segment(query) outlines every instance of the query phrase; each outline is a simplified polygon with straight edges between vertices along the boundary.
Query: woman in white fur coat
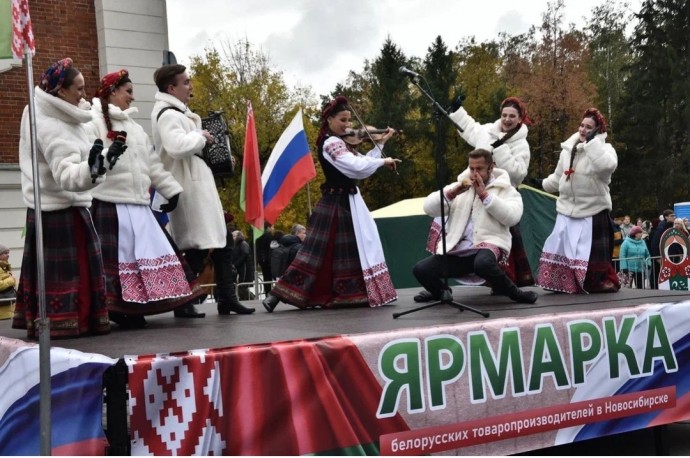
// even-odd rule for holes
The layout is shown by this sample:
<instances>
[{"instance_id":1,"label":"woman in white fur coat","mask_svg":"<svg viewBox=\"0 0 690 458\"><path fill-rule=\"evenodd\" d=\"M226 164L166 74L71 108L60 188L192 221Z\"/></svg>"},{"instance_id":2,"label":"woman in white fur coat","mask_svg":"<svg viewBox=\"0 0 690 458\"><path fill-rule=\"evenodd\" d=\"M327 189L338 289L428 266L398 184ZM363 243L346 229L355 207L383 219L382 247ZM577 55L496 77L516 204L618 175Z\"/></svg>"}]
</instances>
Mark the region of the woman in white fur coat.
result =
<instances>
[{"instance_id":1,"label":"woman in white fur coat","mask_svg":"<svg viewBox=\"0 0 690 458\"><path fill-rule=\"evenodd\" d=\"M500 108L500 118L492 123L481 124L471 117L461 105L449 117L464 130L457 132L471 147L485 149L492 152L496 167L504 170L508 173L511 183L516 187L522 183L528 172L530 157L530 148L527 140L528 126L532 122L527 115L526 104L516 97L509 97L502 101Z\"/></svg>"},{"instance_id":2,"label":"woman in white fur coat","mask_svg":"<svg viewBox=\"0 0 690 458\"><path fill-rule=\"evenodd\" d=\"M154 216L150 206L150 186L169 201L162 210L172 211L183 189L170 173L165 170L145 131L132 117L138 110L130 105L134 100L134 89L126 69L104 75L92 104L92 125L97 136L108 146L114 142L119 134L126 132L126 152L109 166L108 179L93 190L93 206L94 222L101 241L106 278L106 302L111 320L126 328L146 327L145 315L167 312L187 304L193 298L202 295L194 274L188 269L185 273L183 262ZM193 288L197 292L192 296Z\"/></svg>"},{"instance_id":3,"label":"woman in white fur coat","mask_svg":"<svg viewBox=\"0 0 690 458\"><path fill-rule=\"evenodd\" d=\"M485 149L492 152L496 167L507 172L512 185L517 188L523 181L527 174L531 155L529 145L527 141L528 125L532 124L527 114L526 104L520 99L516 97L508 97L501 102L500 109L500 118L494 122L482 124L473 119L461 105L450 116L463 130L458 132L463 139L472 147ZM528 286L534 284L534 280L522 239L518 223L509 230L513 239L512 248L508 259L507 272L510 278L519 286ZM462 99L456 99L456 103L462 103Z\"/></svg>"},{"instance_id":4,"label":"woman in white fur coat","mask_svg":"<svg viewBox=\"0 0 690 458\"><path fill-rule=\"evenodd\" d=\"M23 199L27 206L26 233L22 267L12 328L27 329L29 338L38 338L38 331L35 322L39 315L39 293L36 236L36 203L34 199L34 178L40 186L40 203L43 234L43 249L46 309L50 322L50 333L53 338L109 333L110 327L105 302L105 284L100 245L89 210L92 200L91 189L104 180L105 169L97 164L103 145L94 145L86 127L91 118L90 107L84 100L84 78L69 57L53 63L41 77L35 91L35 105L38 177L34 177L32 161L31 134L28 106L24 110L21 122L19 153Z\"/></svg>"},{"instance_id":5,"label":"woman in white fur coat","mask_svg":"<svg viewBox=\"0 0 690 458\"><path fill-rule=\"evenodd\" d=\"M554 229L546 241L540 258L537 285L549 290L570 293L617 292L620 288L620 282L611 262L613 253L613 230L610 214L612 203L609 188L612 175L617 167L617 155L611 144L606 142L607 133L605 118L596 108L590 108L585 112L577 133L561 144L562 150L555 171L541 182L546 192L558 192L557 207L557 217Z\"/></svg>"}]
</instances>

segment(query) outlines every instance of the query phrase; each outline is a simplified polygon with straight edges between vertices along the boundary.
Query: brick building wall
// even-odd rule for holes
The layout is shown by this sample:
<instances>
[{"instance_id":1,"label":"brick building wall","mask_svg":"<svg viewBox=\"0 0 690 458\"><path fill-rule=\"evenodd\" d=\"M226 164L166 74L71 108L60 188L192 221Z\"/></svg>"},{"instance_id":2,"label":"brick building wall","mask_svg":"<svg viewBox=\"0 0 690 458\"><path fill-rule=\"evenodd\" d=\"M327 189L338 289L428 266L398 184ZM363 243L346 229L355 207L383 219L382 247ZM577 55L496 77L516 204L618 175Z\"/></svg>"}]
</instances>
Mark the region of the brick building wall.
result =
<instances>
[{"instance_id":1,"label":"brick building wall","mask_svg":"<svg viewBox=\"0 0 690 458\"><path fill-rule=\"evenodd\" d=\"M28 0L37 49L33 62L34 84L48 66L59 58L71 57L85 78L87 99L91 99L98 85L99 75L127 67L136 89L136 105L140 111L137 121L148 131L149 121L155 90L152 78L154 70L161 65L164 50L168 49L166 0ZM22 112L28 101L26 71L20 60L4 59L0 61L0 242L10 248L10 259L15 277L19 278L25 241L23 235L26 213L21 191L21 175L18 162L19 131Z\"/></svg>"},{"instance_id":2,"label":"brick building wall","mask_svg":"<svg viewBox=\"0 0 690 458\"><path fill-rule=\"evenodd\" d=\"M64 57L71 57L85 78L87 95L91 96L98 86L99 74L99 58L94 0L29 0L29 5L33 31L36 43L36 53L33 59L33 71L34 83L38 84L38 78L53 61ZM26 70L23 65L0 73L0 163L18 163L18 151L20 122L23 109L28 102Z\"/></svg>"}]
</instances>

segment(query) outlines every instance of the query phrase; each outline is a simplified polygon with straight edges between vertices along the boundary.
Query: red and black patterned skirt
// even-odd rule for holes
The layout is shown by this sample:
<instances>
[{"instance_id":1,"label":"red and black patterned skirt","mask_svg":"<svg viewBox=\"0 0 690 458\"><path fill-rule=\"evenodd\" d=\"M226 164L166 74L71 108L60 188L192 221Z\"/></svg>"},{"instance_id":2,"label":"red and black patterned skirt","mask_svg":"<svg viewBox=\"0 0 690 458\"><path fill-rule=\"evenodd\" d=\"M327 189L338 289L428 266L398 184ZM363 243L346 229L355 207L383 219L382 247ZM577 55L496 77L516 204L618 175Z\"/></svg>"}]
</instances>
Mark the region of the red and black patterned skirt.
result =
<instances>
[{"instance_id":1,"label":"red and black patterned skirt","mask_svg":"<svg viewBox=\"0 0 690 458\"><path fill-rule=\"evenodd\" d=\"M302 247L293 261L270 292L285 302L303 308L321 307L330 308L357 306L367 306L369 303L357 246L349 200L349 193L340 194L324 194L316 206L308 224L307 236Z\"/></svg>"},{"instance_id":2,"label":"red and black patterned skirt","mask_svg":"<svg viewBox=\"0 0 690 458\"><path fill-rule=\"evenodd\" d=\"M592 217L592 245L586 274L584 282L584 290L590 293L617 292L621 287L619 279L611 261L613 254L613 229L609 210L605 210Z\"/></svg>"},{"instance_id":3,"label":"red and black patterned skirt","mask_svg":"<svg viewBox=\"0 0 690 458\"><path fill-rule=\"evenodd\" d=\"M160 237L167 237L184 270L185 277L189 284L192 294L184 297L165 299L143 303L128 302L122 299L122 289L118 262L119 226L116 204L93 199L92 210L95 228L100 238L106 282L106 305L108 310L129 315L139 315L144 316L168 312L193 302L197 302L200 297L207 295L200 286L196 276L171 238L163 228L155 227L161 230Z\"/></svg>"},{"instance_id":4,"label":"red and black patterned skirt","mask_svg":"<svg viewBox=\"0 0 690 458\"><path fill-rule=\"evenodd\" d=\"M42 213L46 316L50 318L50 333L52 338L78 337L84 335L104 334L111 331L105 301L105 282L100 244L88 209L81 207L72 207L64 210ZM38 331L34 321L39 317L38 276L35 210L27 209L26 236L21 273L12 328L27 329L28 337L34 339L38 338Z\"/></svg>"}]
</instances>

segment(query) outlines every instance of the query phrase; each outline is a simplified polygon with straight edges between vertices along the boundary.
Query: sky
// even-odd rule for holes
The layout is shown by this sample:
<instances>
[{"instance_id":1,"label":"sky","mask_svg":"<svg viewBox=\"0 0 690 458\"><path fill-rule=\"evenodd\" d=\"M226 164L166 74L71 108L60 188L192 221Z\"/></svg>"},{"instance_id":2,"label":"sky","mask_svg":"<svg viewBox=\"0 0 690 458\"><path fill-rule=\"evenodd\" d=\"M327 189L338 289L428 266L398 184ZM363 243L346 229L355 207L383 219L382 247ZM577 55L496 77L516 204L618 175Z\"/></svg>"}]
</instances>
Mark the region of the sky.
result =
<instances>
[{"instance_id":1,"label":"sky","mask_svg":"<svg viewBox=\"0 0 690 458\"><path fill-rule=\"evenodd\" d=\"M188 65L192 55L203 55L206 47L221 49L223 43L233 45L246 39L252 46L266 54L273 69L282 72L288 85L311 86L315 95L329 93L337 83L344 83L350 70L361 72L365 60L371 61L377 57L386 38L390 37L406 56L423 58L435 38L440 35L451 51L461 39L473 36L479 42L497 38L500 32L515 35L528 31L530 26L540 26L547 7L547 0L347 0L206 0L167 0L168 30L170 50L175 53L178 63ZM583 27L593 8L603 0L564 0L564 23ZM642 0L629 0L633 10L638 11Z\"/></svg>"}]
</instances>

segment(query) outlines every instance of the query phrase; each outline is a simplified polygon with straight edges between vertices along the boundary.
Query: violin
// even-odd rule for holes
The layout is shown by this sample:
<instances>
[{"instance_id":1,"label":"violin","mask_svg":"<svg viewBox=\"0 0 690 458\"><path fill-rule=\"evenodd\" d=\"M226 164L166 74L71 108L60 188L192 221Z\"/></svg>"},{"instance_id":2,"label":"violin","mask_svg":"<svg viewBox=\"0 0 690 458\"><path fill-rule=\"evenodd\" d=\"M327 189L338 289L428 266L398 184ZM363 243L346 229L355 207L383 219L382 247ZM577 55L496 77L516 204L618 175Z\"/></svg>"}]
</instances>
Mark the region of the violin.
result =
<instances>
[{"instance_id":1,"label":"violin","mask_svg":"<svg viewBox=\"0 0 690 458\"><path fill-rule=\"evenodd\" d=\"M365 126L364 128L356 129L347 129L345 133L341 137L348 145L355 146L360 145L364 141L370 141L377 142L381 138L383 134L387 133L389 129L380 129L370 126Z\"/></svg>"}]
</instances>

